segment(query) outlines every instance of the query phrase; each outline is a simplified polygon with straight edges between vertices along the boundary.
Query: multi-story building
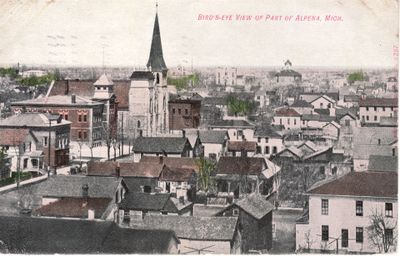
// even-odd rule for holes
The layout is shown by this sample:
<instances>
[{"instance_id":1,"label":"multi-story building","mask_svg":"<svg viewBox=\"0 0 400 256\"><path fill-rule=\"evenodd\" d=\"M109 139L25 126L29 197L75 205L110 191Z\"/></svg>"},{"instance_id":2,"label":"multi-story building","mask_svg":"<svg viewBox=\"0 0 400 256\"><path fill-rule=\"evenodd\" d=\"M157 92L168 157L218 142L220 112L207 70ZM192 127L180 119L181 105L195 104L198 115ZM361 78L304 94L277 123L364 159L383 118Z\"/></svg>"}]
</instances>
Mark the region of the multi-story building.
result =
<instances>
[{"instance_id":1,"label":"multi-story building","mask_svg":"<svg viewBox=\"0 0 400 256\"><path fill-rule=\"evenodd\" d=\"M285 67L282 70L275 75L276 79L276 83L283 85L295 84L300 83L302 79L302 75L299 73L293 70L292 69L292 63L288 60L284 63Z\"/></svg>"},{"instance_id":2,"label":"multi-story building","mask_svg":"<svg viewBox=\"0 0 400 256\"><path fill-rule=\"evenodd\" d=\"M237 85L237 68L231 67L218 67L216 70L216 83L217 85L232 86Z\"/></svg>"},{"instance_id":3,"label":"multi-story building","mask_svg":"<svg viewBox=\"0 0 400 256\"><path fill-rule=\"evenodd\" d=\"M28 100L18 102L14 102L11 104L11 108L14 114L26 112L36 112L53 114L61 116L63 119L71 122L71 140L85 142L95 145L100 145L102 140L102 135L104 131L103 123L104 107L104 103L94 101L90 99L74 95L55 95L57 96L52 96Z\"/></svg>"},{"instance_id":4,"label":"multi-story building","mask_svg":"<svg viewBox=\"0 0 400 256\"><path fill-rule=\"evenodd\" d=\"M197 100L187 99L181 99L177 98L179 99L174 99L169 101L169 126L170 130L180 130L190 128L197 128L200 124L200 117L201 101Z\"/></svg>"},{"instance_id":5,"label":"multi-story building","mask_svg":"<svg viewBox=\"0 0 400 256\"><path fill-rule=\"evenodd\" d=\"M7 144L4 137L1 144L7 149L7 153L12 157L12 165L11 170L16 172L17 168L22 171L40 171L45 166L57 167L61 166L68 165L69 161L69 150L71 122L63 120L57 115L53 115L38 113L21 113L0 121L0 133L2 137L7 136Z\"/></svg>"},{"instance_id":6,"label":"multi-story building","mask_svg":"<svg viewBox=\"0 0 400 256\"><path fill-rule=\"evenodd\" d=\"M308 191L309 197L309 211L296 223L296 250L300 251L317 252L330 251L340 253L381 253L396 250L395 242L397 231L397 215L398 211L397 196L397 172L368 172L356 173L352 172L335 180L323 184Z\"/></svg>"},{"instance_id":7,"label":"multi-story building","mask_svg":"<svg viewBox=\"0 0 400 256\"><path fill-rule=\"evenodd\" d=\"M381 117L396 117L398 110L398 98L365 98L360 100L359 105L359 114L361 121L361 125L379 125Z\"/></svg>"},{"instance_id":8,"label":"multi-story building","mask_svg":"<svg viewBox=\"0 0 400 256\"><path fill-rule=\"evenodd\" d=\"M274 116L272 121L272 125L277 126L283 126L286 130L295 129L300 129L301 127L301 116L298 112L291 108L287 107L282 107L275 111L275 116Z\"/></svg>"}]
</instances>

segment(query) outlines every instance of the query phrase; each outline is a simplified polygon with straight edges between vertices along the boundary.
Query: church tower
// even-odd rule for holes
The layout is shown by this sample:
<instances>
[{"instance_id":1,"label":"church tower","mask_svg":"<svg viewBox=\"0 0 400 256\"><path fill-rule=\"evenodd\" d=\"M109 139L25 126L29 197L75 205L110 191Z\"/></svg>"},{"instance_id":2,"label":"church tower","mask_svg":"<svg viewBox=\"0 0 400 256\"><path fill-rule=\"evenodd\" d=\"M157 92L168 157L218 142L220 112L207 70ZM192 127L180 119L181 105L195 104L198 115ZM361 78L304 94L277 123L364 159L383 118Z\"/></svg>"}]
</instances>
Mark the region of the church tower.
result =
<instances>
[{"instance_id":1,"label":"church tower","mask_svg":"<svg viewBox=\"0 0 400 256\"><path fill-rule=\"evenodd\" d=\"M141 134L144 136L156 136L169 131L168 124L168 103L169 97L167 85L167 74L168 70L164 60L163 55L158 17L158 12L156 12L149 58L147 64L147 71L134 71L131 76L131 84L129 92L129 131L135 138Z\"/></svg>"},{"instance_id":2,"label":"church tower","mask_svg":"<svg viewBox=\"0 0 400 256\"><path fill-rule=\"evenodd\" d=\"M157 9L156 12L151 45L150 53L147 65L148 70L152 72L154 76L154 80L155 100L154 98L155 106L155 123L156 133L164 133L168 132L168 105L169 95L167 85L167 75L168 69L164 61L162 48L161 37L158 18L158 3L156 6Z\"/></svg>"}]
</instances>

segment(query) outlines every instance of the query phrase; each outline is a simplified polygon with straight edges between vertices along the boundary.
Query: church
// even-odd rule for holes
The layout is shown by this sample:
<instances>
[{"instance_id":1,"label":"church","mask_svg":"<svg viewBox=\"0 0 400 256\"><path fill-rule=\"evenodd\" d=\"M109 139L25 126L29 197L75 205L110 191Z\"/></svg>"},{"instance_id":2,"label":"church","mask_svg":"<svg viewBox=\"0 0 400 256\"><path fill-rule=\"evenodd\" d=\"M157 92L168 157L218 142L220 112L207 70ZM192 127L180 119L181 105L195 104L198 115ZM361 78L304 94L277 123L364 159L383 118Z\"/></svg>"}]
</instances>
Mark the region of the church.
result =
<instances>
[{"instance_id":1,"label":"church","mask_svg":"<svg viewBox=\"0 0 400 256\"><path fill-rule=\"evenodd\" d=\"M163 55L160 31L158 19L158 13L156 13L150 52L149 58L146 66L148 70L142 71L134 71L130 77L131 81L129 91L129 114L127 122L129 123L129 132L133 133L135 138L139 135L148 136L154 136L169 132L168 121L168 107L169 95L167 85L167 74L168 70L164 60Z\"/></svg>"}]
</instances>

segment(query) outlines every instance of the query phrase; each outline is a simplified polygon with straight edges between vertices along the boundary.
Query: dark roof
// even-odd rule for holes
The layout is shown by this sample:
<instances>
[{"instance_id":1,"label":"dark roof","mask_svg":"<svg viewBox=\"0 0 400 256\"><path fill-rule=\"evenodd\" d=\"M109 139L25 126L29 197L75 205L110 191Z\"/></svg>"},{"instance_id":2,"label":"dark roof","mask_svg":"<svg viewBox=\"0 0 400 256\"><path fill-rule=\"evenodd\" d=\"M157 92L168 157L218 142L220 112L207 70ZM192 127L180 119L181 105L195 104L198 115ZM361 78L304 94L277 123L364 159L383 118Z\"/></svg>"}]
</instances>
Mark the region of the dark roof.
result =
<instances>
[{"instance_id":1,"label":"dark roof","mask_svg":"<svg viewBox=\"0 0 400 256\"><path fill-rule=\"evenodd\" d=\"M208 241L233 241L237 229L238 217L208 217L186 216L173 216L169 215L165 216L146 215L142 222L146 228L154 229L160 229L173 230L179 239L199 240Z\"/></svg>"},{"instance_id":2,"label":"dark roof","mask_svg":"<svg viewBox=\"0 0 400 256\"><path fill-rule=\"evenodd\" d=\"M316 96L316 98L323 95L325 95L337 101L339 100L339 92L308 92L306 93L300 93L300 95L309 96ZM311 99L314 100L315 98Z\"/></svg>"},{"instance_id":3,"label":"dark roof","mask_svg":"<svg viewBox=\"0 0 400 256\"><path fill-rule=\"evenodd\" d=\"M116 174L117 164L118 166L117 162L113 161L106 161L102 162L98 161L89 161L87 165L87 175L92 176L115 176Z\"/></svg>"},{"instance_id":4,"label":"dark roof","mask_svg":"<svg viewBox=\"0 0 400 256\"><path fill-rule=\"evenodd\" d=\"M313 194L332 195L355 196L384 197L397 198L397 172L352 172L337 179L321 185L315 188L310 189L307 193Z\"/></svg>"},{"instance_id":5,"label":"dark roof","mask_svg":"<svg viewBox=\"0 0 400 256\"><path fill-rule=\"evenodd\" d=\"M139 79L154 80L154 76L152 72L148 71L134 71L131 76L130 78L133 79Z\"/></svg>"},{"instance_id":6,"label":"dark roof","mask_svg":"<svg viewBox=\"0 0 400 256\"><path fill-rule=\"evenodd\" d=\"M111 198L63 198L55 202L43 206L35 211L35 213L41 216L58 217L86 218L88 218L88 210L94 210L95 218L100 219L107 208L111 202Z\"/></svg>"},{"instance_id":7,"label":"dark roof","mask_svg":"<svg viewBox=\"0 0 400 256\"><path fill-rule=\"evenodd\" d=\"M275 115L278 116L292 116L294 117L299 116L299 117L301 116L297 111L292 108L284 107L285 108L281 108L275 111Z\"/></svg>"},{"instance_id":8,"label":"dark roof","mask_svg":"<svg viewBox=\"0 0 400 256\"><path fill-rule=\"evenodd\" d=\"M398 126L398 122L397 117L381 117L380 119L379 126L395 127Z\"/></svg>"},{"instance_id":9,"label":"dark roof","mask_svg":"<svg viewBox=\"0 0 400 256\"><path fill-rule=\"evenodd\" d=\"M255 193L250 195L249 195L233 203L243 210L252 216L257 219L261 219L262 218L273 210L273 205L260 195Z\"/></svg>"},{"instance_id":10,"label":"dark roof","mask_svg":"<svg viewBox=\"0 0 400 256\"><path fill-rule=\"evenodd\" d=\"M388 80L388 82L397 82L397 78L395 77L389 77Z\"/></svg>"},{"instance_id":11,"label":"dark roof","mask_svg":"<svg viewBox=\"0 0 400 256\"><path fill-rule=\"evenodd\" d=\"M283 77L281 76L285 77L284 76L296 77L300 77L303 76L299 73L293 70L289 69L290 70L282 70L276 74L274 75L279 77L279 76Z\"/></svg>"},{"instance_id":12,"label":"dark roof","mask_svg":"<svg viewBox=\"0 0 400 256\"><path fill-rule=\"evenodd\" d=\"M393 171L397 172L398 168L398 158L395 156L388 156L374 155L370 155L369 160L368 170L371 171Z\"/></svg>"},{"instance_id":13,"label":"dark roof","mask_svg":"<svg viewBox=\"0 0 400 256\"><path fill-rule=\"evenodd\" d=\"M344 102L359 102L360 100L360 96L358 95L344 95Z\"/></svg>"},{"instance_id":14,"label":"dark roof","mask_svg":"<svg viewBox=\"0 0 400 256\"><path fill-rule=\"evenodd\" d=\"M221 157L218 162L216 167L217 171L217 174L223 174L244 175L259 175L263 171L266 166L265 160L263 158L245 157Z\"/></svg>"},{"instance_id":15,"label":"dark roof","mask_svg":"<svg viewBox=\"0 0 400 256\"><path fill-rule=\"evenodd\" d=\"M159 178L162 171L164 167L164 164L160 163L157 158L154 162L141 162L137 163L131 162L121 162L120 165L120 175L123 177L138 177L155 178Z\"/></svg>"},{"instance_id":16,"label":"dark roof","mask_svg":"<svg viewBox=\"0 0 400 256\"><path fill-rule=\"evenodd\" d=\"M180 203L178 199L174 198L168 193L158 193L154 194L144 193L128 193L123 200L119 203L119 208L123 209L147 211L156 211L172 213L179 213L183 209L192 205L192 203L188 201L185 201L184 204Z\"/></svg>"},{"instance_id":17,"label":"dark roof","mask_svg":"<svg viewBox=\"0 0 400 256\"><path fill-rule=\"evenodd\" d=\"M361 99L359 103L360 108L361 107L365 107L369 106L374 107L397 107L398 105L398 98L367 98L365 99Z\"/></svg>"},{"instance_id":18,"label":"dark roof","mask_svg":"<svg viewBox=\"0 0 400 256\"><path fill-rule=\"evenodd\" d=\"M0 216L0 240L6 244L10 253L37 254L71 254L114 253L147 254L151 253L155 254L168 253L168 249L172 240L177 240L173 231L159 230L128 229L119 227L116 223L109 221L94 221L65 219L22 217Z\"/></svg>"},{"instance_id":19,"label":"dark roof","mask_svg":"<svg viewBox=\"0 0 400 256\"><path fill-rule=\"evenodd\" d=\"M278 133L277 132L276 128L278 127L265 124L259 126L257 126L254 133L255 137L261 137L278 138L282 138L282 136Z\"/></svg>"},{"instance_id":20,"label":"dark roof","mask_svg":"<svg viewBox=\"0 0 400 256\"><path fill-rule=\"evenodd\" d=\"M228 141L228 151L239 151L243 150L253 152L257 151L256 150L257 143L254 141Z\"/></svg>"},{"instance_id":21,"label":"dark roof","mask_svg":"<svg viewBox=\"0 0 400 256\"><path fill-rule=\"evenodd\" d=\"M87 176L64 176L58 175L51 177L47 180L41 183L37 191L39 195L47 197L82 197L82 186L88 184L88 196L94 198L113 198L118 187L122 180L121 178L111 177Z\"/></svg>"},{"instance_id":22,"label":"dark roof","mask_svg":"<svg viewBox=\"0 0 400 256\"><path fill-rule=\"evenodd\" d=\"M167 70L167 67L163 58L163 53L162 48L160 31L158 19L158 14L156 14L155 19L153 31L152 41L151 46L149 58L146 66L152 70L153 71L162 71Z\"/></svg>"},{"instance_id":23,"label":"dark roof","mask_svg":"<svg viewBox=\"0 0 400 256\"><path fill-rule=\"evenodd\" d=\"M19 145L24 142L25 142L27 138L30 133L29 129L19 129L5 128L1 128L0 126L0 145L3 146L14 146Z\"/></svg>"},{"instance_id":24,"label":"dark roof","mask_svg":"<svg viewBox=\"0 0 400 256\"><path fill-rule=\"evenodd\" d=\"M245 120L215 120L214 123L209 125L211 127L225 127L223 128L236 127L253 128L254 126L254 125Z\"/></svg>"},{"instance_id":25,"label":"dark roof","mask_svg":"<svg viewBox=\"0 0 400 256\"><path fill-rule=\"evenodd\" d=\"M159 181L181 182L189 182L194 181L196 173L193 169L187 168L179 168L165 167L161 173Z\"/></svg>"},{"instance_id":26,"label":"dark roof","mask_svg":"<svg viewBox=\"0 0 400 256\"><path fill-rule=\"evenodd\" d=\"M196 171L196 174L199 170L199 168L196 162L196 158L184 157L178 157L180 158L174 157L163 157L147 156L143 156L140 161L140 163L145 162L145 163L152 162L156 162L160 161L168 167L175 168L185 168L192 169Z\"/></svg>"},{"instance_id":27,"label":"dark roof","mask_svg":"<svg viewBox=\"0 0 400 256\"><path fill-rule=\"evenodd\" d=\"M317 121L324 122L330 122L336 119L336 117L334 116L325 115L313 114L304 114L301 116L301 120Z\"/></svg>"},{"instance_id":28,"label":"dark roof","mask_svg":"<svg viewBox=\"0 0 400 256\"><path fill-rule=\"evenodd\" d=\"M199 136L200 140L202 143L219 144L223 144L229 138L228 133L227 131L211 130L205 130L203 131L199 131Z\"/></svg>"},{"instance_id":29,"label":"dark roof","mask_svg":"<svg viewBox=\"0 0 400 256\"><path fill-rule=\"evenodd\" d=\"M179 137L138 137L133 144L133 151L137 152L150 153L175 153L173 154L182 153L187 145L191 148L190 144L187 138Z\"/></svg>"},{"instance_id":30,"label":"dark roof","mask_svg":"<svg viewBox=\"0 0 400 256\"><path fill-rule=\"evenodd\" d=\"M329 115L330 112L329 109L314 109L314 113L315 112L320 115Z\"/></svg>"},{"instance_id":31,"label":"dark roof","mask_svg":"<svg viewBox=\"0 0 400 256\"><path fill-rule=\"evenodd\" d=\"M291 107L302 108L312 108L312 105L306 101L304 100L296 100L291 106Z\"/></svg>"}]
</instances>

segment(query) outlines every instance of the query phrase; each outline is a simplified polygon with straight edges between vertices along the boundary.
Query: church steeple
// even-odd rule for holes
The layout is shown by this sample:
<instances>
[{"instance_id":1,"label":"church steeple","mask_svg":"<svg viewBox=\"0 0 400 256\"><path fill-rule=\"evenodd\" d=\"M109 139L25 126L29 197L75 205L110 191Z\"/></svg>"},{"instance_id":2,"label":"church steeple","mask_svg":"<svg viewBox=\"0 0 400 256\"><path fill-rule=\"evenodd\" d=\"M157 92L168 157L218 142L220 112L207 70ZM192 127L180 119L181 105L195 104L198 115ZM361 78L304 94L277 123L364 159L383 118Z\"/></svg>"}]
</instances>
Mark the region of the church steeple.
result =
<instances>
[{"instance_id":1,"label":"church steeple","mask_svg":"<svg viewBox=\"0 0 400 256\"><path fill-rule=\"evenodd\" d=\"M152 40L150 54L147 64L147 68L151 68L151 71L155 71L158 72L162 71L167 70L167 67L163 58L163 56L161 40L160 32L158 20L158 11L156 11L155 21L154 24ZM156 4L156 8L158 9L158 4Z\"/></svg>"}]
</instances>

